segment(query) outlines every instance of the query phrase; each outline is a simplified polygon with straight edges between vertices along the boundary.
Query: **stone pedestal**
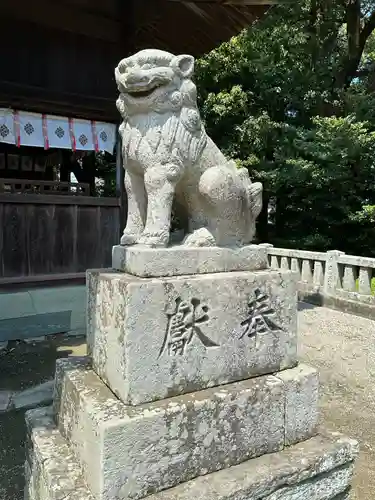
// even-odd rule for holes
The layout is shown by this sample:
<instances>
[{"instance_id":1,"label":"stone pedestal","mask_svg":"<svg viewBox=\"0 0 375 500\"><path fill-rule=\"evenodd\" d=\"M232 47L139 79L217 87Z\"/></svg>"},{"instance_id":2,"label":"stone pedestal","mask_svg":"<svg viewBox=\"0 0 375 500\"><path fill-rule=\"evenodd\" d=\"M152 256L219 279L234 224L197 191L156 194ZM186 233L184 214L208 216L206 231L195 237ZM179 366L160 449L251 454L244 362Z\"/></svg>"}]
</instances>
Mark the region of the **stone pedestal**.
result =
<instances>
[{"instance_id":1,"label":"stone pedestal","mask_svg":"<svg viewBox=\"0 0 375 500\"><path fill-rule=\"evenodd\" d=\"M231 500L235 498L278 500L304 498L317 500L346 499L357 449L357 443L338 435L317 436L318 377L316 370L298 363L296 352L297 337L296 314L297 307L296 278L292 272L268 270L264 248L251 245L240 250L178 248L155 250L115 247L113 254L113 271L88 271L88 358L59 360L57 364L53 407L27 413L28 447L26 466L26 500L111 500L140 499L150 495L152 500L169 500L193 498Z\"/></svg>"},{"instance_id":2,"label":"stone pedestal","mask_svg":"<svg viewBox=\"0 0 375 500\"><path fill-rule=\"evenodd\" d=\"M297 342L295 276L289 271L278 271L263 270L256 272L235 272L143 279L123 273L89 273L88 279L89 313L89 324L88 347L94 370L124 403L134 405L203 389L292 367L297 364L296 346Z\"/></svg>"}]
</instances>

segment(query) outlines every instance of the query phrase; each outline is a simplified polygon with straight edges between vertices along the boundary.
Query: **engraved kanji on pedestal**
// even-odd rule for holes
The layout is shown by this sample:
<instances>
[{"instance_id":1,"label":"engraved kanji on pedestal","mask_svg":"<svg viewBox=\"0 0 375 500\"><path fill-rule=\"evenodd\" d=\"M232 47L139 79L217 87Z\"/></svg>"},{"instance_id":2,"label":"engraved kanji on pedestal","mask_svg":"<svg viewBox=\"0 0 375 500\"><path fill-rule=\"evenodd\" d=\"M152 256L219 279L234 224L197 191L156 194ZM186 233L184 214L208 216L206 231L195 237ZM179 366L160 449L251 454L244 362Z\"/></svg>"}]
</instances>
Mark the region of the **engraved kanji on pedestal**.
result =
<instances>
[{"instance_id":1,"label":"engraved kanji on pedestal","mask_svg":"<svg viewBox=\"0 0 375 500\"><path fill-rule=\"evenodd\" d=\"M213 341L206 335L205 335L200 327L210 319L208 313L209 309L207 305L201 305L200 300L195 298L191 299L190 304L178 297L175 302L175 309L172 313L168 313L168 321L164 341L159 354L159 358L166 350L169 355L182 355L195 336L199 339L206 348L217 347L220 345Z\"/></svg>"},{"instance_id":2,"label":"engraved kanji on pedestal","mask_svg":"<svg viewBox=\"0 0 375 500\"><path fill-rule=\"evenodd\" d=\"M240 323L243 328L240 338L241 339L246 336L250 338L255 336L259 333L266 333L269 331L273 332L283 329L277 324L276 313L273 307L271 306L269 296L261 291L259 288L254 291L255 298L249 302L248 307L249 309L247 318Z\"/></svg>"}]
</instances>

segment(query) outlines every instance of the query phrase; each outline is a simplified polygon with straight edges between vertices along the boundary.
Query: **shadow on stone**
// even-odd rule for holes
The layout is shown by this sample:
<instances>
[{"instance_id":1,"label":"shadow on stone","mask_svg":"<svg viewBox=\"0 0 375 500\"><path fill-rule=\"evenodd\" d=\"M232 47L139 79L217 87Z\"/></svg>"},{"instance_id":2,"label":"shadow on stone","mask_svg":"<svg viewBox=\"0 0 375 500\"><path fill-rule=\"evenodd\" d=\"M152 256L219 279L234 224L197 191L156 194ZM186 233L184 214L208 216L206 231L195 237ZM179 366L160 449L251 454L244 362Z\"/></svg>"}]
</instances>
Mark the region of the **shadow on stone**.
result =
<instances>
[{"instance_id":1,"label":"shadow on stone","mask_svg":"<svg viewBox=\"0 0 375 500\"><path fill-rule=\"evenodd\" d=\"M301 301L299 302L298 303L298 311L309 310L317 308L315 307L320 307L320 306L306 302Z\"/></svg>"}]
</instances>

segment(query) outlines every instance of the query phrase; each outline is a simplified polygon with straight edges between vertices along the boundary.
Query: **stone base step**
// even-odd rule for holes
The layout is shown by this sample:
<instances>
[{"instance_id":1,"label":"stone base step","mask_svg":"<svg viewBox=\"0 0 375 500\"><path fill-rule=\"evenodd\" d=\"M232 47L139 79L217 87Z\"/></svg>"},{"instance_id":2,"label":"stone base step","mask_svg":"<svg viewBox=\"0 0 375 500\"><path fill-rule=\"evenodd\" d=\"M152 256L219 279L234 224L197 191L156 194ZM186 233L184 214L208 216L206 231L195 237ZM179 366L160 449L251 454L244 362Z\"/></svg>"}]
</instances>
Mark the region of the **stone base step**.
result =
<instances>
[{"instance_id":1,"label":"stone base step","mask_svg":"<svg viewBox=\"0 0 375 500\"><path fill-rule=\"evenodd\" d=\"M189 500L193 498L208 500L230 500L234 498L245 498L249 500L294 500L302 498L306 500L349 500L349 491L353 470L353 462L358 454L358 445L355 441L348 439L337 433L326 435L319 435L302 443L287 447L283 451L258 457L238 465L194 479L167 490L149 496L147 500ZM43 408L29 411L26 415L28 434L27 460L25 465L26 477L25 500L96 500L85 483L78 463L67 442L54 425L52 408ZM111 499L122 500L129 498L127 492L119 485L117 490L111 492Z\"/></svg>"},{"instance_id":2,"label":"stone base step","mask_svg":"<svg viewBox=\"0 0 375 500\"><path fill-rule=\"evenodd\" d=\"M262 455L280 451L286 446L308 439L317 433L318 378L316 370L304 365L272 375L267 375L137 406L126 405L117 398L87 364L85 359L68 359L57 362L54 408L58 429L70 445L82 468L83 475L93 495L99 500L114 500L114 490L121 487L125 498L138 499L203 475L218 471Z\"/></svg>"},{"instance_id":3,"label":"stone base step","mask_svg":"<svg viewBox=\"0 0 375 500\"><path fill-rule=\"evenodd\" d=\"M56 427L54 421L52 407L44 407L28 411L25 416L27 432L26 443L25 482L24 500L94 500L83 478L81 469L71 449Z\"/></svg>"}]
</instances>

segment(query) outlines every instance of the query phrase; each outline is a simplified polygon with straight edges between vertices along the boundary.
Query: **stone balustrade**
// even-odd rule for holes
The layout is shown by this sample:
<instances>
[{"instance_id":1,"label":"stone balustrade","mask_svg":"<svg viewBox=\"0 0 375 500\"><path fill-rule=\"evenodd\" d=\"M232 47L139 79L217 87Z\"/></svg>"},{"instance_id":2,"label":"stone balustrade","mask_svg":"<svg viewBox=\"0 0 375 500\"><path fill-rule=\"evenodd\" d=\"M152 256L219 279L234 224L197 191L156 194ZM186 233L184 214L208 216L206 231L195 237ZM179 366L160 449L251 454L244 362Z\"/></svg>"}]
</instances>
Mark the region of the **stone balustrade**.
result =
<instances>
[{"instance_id":1,"label":"stone balustrade","mask_svg":"<svg viewBox=\"0 0 375 500\"><path fill-rule=\"evenodd\" d=\"M298 287L300 296L305 301L338 308L347 311L367 316L375 319L375 258L371 258L347 255L343 252L335 250L324 252L305 251L294 249L276 248L269 244L264 244L267 248L270 267L296 271L299 277Z\"/></svg>"}]
</instances>

